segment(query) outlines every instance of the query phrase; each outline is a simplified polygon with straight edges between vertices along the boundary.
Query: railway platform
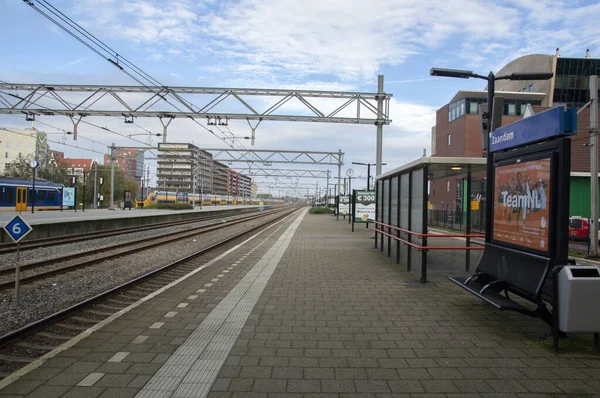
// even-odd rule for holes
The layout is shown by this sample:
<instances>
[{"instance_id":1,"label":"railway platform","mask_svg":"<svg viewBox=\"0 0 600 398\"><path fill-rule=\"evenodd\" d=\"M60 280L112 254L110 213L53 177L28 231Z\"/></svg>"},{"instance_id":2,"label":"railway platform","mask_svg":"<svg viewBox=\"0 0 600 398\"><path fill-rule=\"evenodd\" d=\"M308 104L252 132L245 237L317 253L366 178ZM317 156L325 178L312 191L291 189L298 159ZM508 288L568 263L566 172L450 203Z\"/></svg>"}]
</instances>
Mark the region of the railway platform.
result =
<instances>
[{"instance_id":1,"label":"railway platform","mask_svg":"<svg viewBox=\"0 0 600 398\"><path fill-rule=\"evenodd\" d=\"M197 218L199 215L206 216L211 216L233 211L240 213L257 209L258 205L221 205L219 206L205 206L189 210L143 209L121 210L96 209L55 211L19 212L0 212L0 226L5 224L18 214L32 226L33 230L26 239L37 239L49 237L72 235L82 233L145 225L162 222ZM12 242L0 227L0 243Z\"/></svg>"},{"instance_id":2,"label":"railway platform","mask_svg":"<svg viewBox=\"0 0 600 398\"><path fill-rule=\"evenodd\" d=\"M454 261L451 254L431 264L429 283L420 283L418 272L409 272L375 249L371 231L359 228L353 234L348 223L325 215L311 215L304 212L238 245L197 271L140 300L0 382L0 396L65 397L315 397L487 397L600 396L600 356L581 350L552 352L539 342L548 331L544 323L517 314L497 311L482 304L446 280L443 268Z\"/></svg>"}]
</instances>

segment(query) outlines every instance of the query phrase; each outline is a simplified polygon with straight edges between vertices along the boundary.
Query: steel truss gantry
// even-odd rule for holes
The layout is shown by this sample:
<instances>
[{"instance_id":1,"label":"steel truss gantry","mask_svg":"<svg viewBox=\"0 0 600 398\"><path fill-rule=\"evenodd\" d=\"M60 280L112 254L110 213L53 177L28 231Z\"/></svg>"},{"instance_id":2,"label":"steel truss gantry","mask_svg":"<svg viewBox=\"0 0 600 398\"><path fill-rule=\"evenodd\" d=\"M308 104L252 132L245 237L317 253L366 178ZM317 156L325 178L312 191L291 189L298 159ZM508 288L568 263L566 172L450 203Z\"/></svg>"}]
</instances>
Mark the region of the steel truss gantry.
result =
<instances>
[{"instance_id":1,"label":"steel truss gantry","mask_svg":"<svg viewBox=\"0 0 600 398\"><path fill-rule=\"evenodd\" d=\"M175 118L207 119L207 125L227 125L229 120L247 120L253 132L261 121L266 120L384 125L390 123L389 112L389 104L392 94L381 92L376 93L270 89L146 86L69 85L55 84L28 84L0 82L0 113L18 113L33 118L37 115L62 115L74 118L80 118L88 116L113 116L124 117L131 122L137 117L158 117L169 121ZM326 111L314 105L314 99L332 99L339 100L336 108L331 111ZM291 100L300 105L294 114L283 114L276 112ZM250 104L250 98L263 97L258 102L272 105L262 105L261 109ZM345 110L352 110L352 116L340 116ZM250 125L250 120L259 120L255 126ZM233 103L234 112L231 105L226 104L226 100ZM168 125L163 123L165 133ZM166 143L166 133L162 137Z\"/></svg>"},{"instance_id":2,"label":"steel truss gantry","mask_svg":"<svg viewBox=\"0 0 600 398\"><path fill-rule=\"evenodd\" d=\"M338 185L341 185L341 168L343 164L344 153L340 149L336 152L308 151L274 150L224 149L204 148L203 149L213 153L213 159L218 161L230 163L237 162L244 162L248 164L248 170L254 168L254 165L258 165L258 169L265 173L265 166L282 163L293 164L305 164L334 165L338 165ZM321 172L326 174L323 178L329 179L329 170ZM304 175L307 177L313 177L310 175Z\"/></svg>"},{"instance_id":3,"label":"steel truss gantry","mask_svg":"<svg viewBox=\"0 0 600 398\"><path fill-rule=\"evenodd\" d=\"M208 125L227 125L229 120L246 120L252 131L251 143L254 144L255 131L262 120L359 124L375 125L377 130L376 175L381 174L382 140L382 127L391 123L390 102L392 95L383 91L383 75L379 75L377 93L306 90L265 89L149 86L70 85L56 84L29 84L0 82L0 114L24 114L28 120L34 120L37 115L62 115L70 118L73 124L73 138L77 139L77 128L82 118L89 116L111 116L124 117L126 123L133 123L136 117L158 117L163 127L163 142L167 142L167 128L175 118L187 118L197 122L206 119ZM326 112L323 100L338 100L329 108ZM283 107L287 104L295 103L294 112ZM338 172L338 187L341 180Z\"/></svg>"},{"instance_id":4,"label":"steel truss gantry","mask_svg":"<svg viewBox=\"0 0 600 398\"><path fill-rule=\"evenodd\" d=\"M203 148L202 149L213 153L213 159L222 162L235 162L260 163L266 165L282 163L332 165L342 166L344 153L340 150L336 152L302 151L286 150L261 150L239 149L225 149Z\"/></svg>"},{"instance_id":5,"label":"steel truss gantry","mask_svg":"<svg viewBox=\"0 0 600 398\"><path fill-rule=\"evenodd\" d=\"M232 167L230 168L242 174L254 177L297 178L305 177L308 178L328 178L330 171L328 170L307 170L285 169L272 169L245 167Z\"/></svg>"}]
</instances>

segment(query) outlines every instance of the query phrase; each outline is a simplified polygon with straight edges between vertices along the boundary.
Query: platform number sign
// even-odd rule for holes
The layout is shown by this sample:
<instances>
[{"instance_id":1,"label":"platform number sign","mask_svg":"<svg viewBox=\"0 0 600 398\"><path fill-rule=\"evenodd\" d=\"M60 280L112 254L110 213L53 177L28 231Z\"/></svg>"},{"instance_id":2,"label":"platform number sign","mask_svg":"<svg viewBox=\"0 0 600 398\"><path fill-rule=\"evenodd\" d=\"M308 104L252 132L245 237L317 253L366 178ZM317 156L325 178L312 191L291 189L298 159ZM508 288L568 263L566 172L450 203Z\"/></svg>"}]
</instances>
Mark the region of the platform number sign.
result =
<instances>
[{"instance_id":1,"label":"platform number sign","mask_svg":"<svg viewBox=\"0 0 600 398\"><path fill-rule=\"evenodd\" d=\"M34 229L22 218L18 215L17 215L3 227L6 232L11 238L16 244L29 233Z\"/></svg>"}]
</instances>

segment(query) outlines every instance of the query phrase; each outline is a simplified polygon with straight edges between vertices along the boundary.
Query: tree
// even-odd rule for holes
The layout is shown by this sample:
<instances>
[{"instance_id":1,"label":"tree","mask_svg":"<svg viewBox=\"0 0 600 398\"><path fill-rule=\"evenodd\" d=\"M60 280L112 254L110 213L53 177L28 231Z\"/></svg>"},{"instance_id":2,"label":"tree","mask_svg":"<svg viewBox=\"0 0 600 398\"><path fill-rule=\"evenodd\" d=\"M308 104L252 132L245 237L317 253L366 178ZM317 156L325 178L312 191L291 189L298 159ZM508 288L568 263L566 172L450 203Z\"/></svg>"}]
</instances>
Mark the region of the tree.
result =
<instances>
[{"instance_id":1,"label":"tree","mask_svg":"<svg viewBox=\"0 0 600 398\"><path fill-rule=\"evenodd\" d=\"M94 202L93 193L94 195L94 178L97 174L97 192L103 199L101 202L101 208L107 208L110 204L110 182L111 170L110 165L97 165L97 172L93 170L86 172L85 203L90 204ZM114 202L117 206L123 198L124 190L130 190L134 198L139 188L138 181L126 180L123 173L115 164L114 198ZM77 185L82 189L83 187L83 177L78 177ZM82 196L84 191L80 190Z\"/></svg>"},{"instance_id":2,"label":"tree","mask_svg":"<svg viewBox=\"0 0 600 398\"><path fill-rule=\"evenodd\" d=\"M28 155L15 160L5 165L5 176L10 176L14 178L28 180L33 178L33 170L30 165L31 160L35 158L31 155ZM66 168L60 168L55 163L41 164L37 169L37 179L49 181L61 184L67 183L68 176Z\"/></svg>"}]
</instances>

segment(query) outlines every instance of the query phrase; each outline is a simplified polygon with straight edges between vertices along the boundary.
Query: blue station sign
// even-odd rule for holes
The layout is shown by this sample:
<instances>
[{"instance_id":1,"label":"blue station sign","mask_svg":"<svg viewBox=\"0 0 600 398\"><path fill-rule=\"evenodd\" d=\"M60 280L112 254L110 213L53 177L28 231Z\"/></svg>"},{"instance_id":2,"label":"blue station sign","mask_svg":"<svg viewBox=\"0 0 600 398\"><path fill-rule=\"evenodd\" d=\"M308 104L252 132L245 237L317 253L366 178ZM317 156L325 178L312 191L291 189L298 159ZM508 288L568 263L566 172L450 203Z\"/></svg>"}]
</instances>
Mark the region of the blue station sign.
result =
<instances>
[{"instance_id":1,"label":"blue station sign","mask_svg":"<svg viewBox=\"0 0 600 398\"><path fill-rule=\"evenodd\" d=\"M565 111L563 107L556 107L524 119L499 128L490 133L489 142L489 152L494 152L546 140L557 136L577 134L577 117L576 108L571 108Z\"/></svg>"}]
</instances>

